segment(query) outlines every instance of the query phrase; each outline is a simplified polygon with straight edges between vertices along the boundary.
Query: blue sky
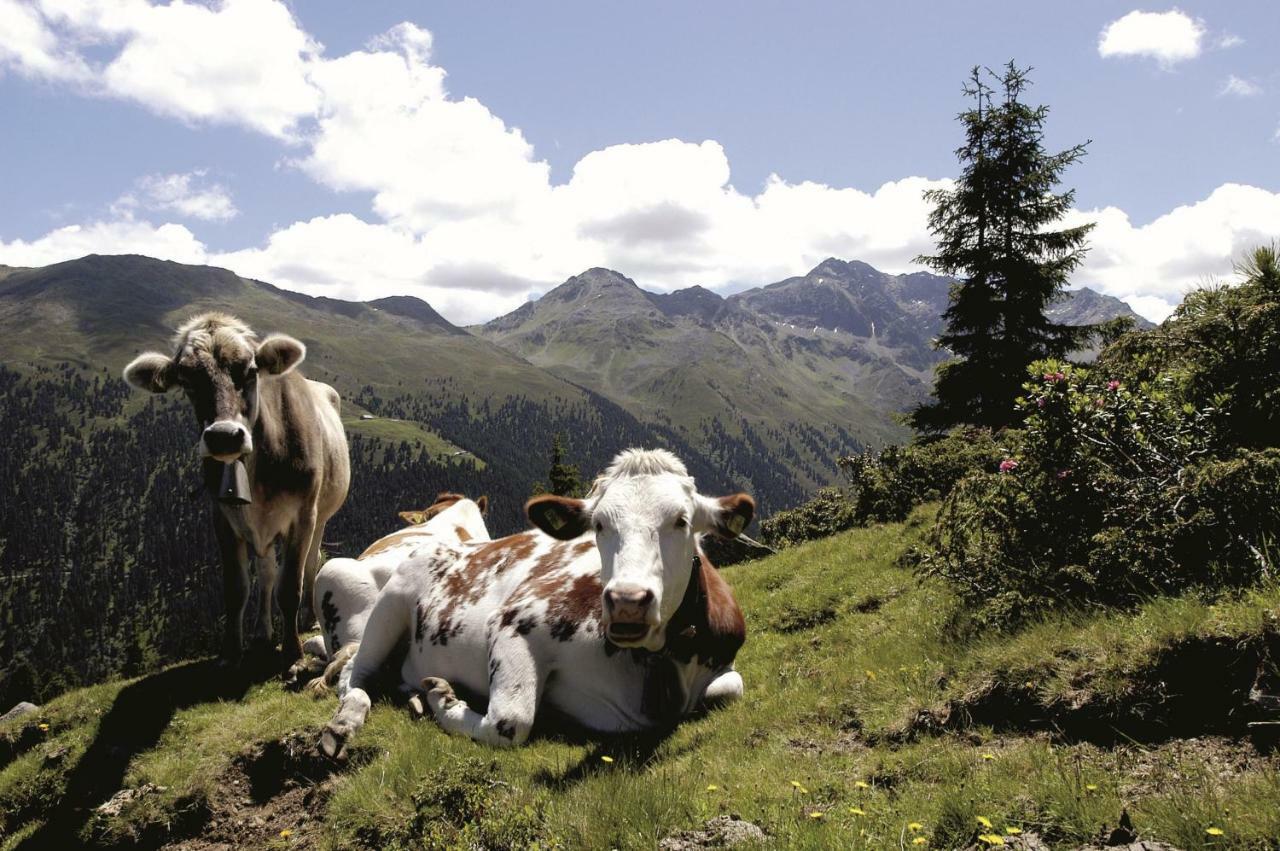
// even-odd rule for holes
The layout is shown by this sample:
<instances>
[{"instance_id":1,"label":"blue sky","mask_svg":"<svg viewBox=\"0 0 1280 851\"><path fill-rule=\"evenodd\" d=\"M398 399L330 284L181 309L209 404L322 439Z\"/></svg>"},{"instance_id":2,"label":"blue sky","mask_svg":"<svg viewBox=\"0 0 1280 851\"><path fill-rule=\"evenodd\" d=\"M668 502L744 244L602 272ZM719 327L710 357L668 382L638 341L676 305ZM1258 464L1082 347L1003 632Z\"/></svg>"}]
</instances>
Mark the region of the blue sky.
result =
<instances>
[{"instance_id":1,"label":"blue sky","mask_svg":"<svg viewBox=\"0 0 1280 851\"><path fill-rule=\"evenodd\" d=\"M698 283L728 291L799 273L831 253L903 272L928 245L919 193L954 174L960 85L970 66L1015 60L1035 66L1033 97L1051 106L1050 145L1093 139L1087 158L1068 175L1081 217L1099 222L1094 252L1076 280L1124 298L1158 319L1195 282L1229 273L1232 256L1252 241L1280 234L1280 14L1272 0L1148 7L1113 2L1021 3L355 3L324 0L286 6L272 0L155 4L142 0L0 0L0 113L21 118L0 128L0 263L31 265L93 252L133 251L219 265L308 292L358 299L405 291L426 298L457 322L487 319L590 265L609 265L658 290Z\"/></svg>"}]
</instances>

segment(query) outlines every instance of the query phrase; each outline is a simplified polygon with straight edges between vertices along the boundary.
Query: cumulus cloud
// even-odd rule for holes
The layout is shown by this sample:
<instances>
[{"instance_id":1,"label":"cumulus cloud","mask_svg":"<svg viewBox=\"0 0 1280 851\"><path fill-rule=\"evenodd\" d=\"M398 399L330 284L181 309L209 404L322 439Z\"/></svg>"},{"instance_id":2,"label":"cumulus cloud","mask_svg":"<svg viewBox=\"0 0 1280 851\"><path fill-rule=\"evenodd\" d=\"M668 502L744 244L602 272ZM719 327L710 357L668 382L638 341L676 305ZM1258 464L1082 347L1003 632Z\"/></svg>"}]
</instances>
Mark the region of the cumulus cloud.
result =
<instances>
[{"instance_id":1,"label":"cumulus cloud","mask_svg":"<svg viewBox=\"0 0 1280 851\"><path fill-rule=\"evenodd\" d=\"M331 58L277 0L223 0L208 6L180 0L158 7L145 0L0 0L0 67L69 86L88 95L127 98L188 122L231 122L286 143L289 164L335 192L351 192L370 209L286 224L244 249L212 254L184 225L143 222L143 212L219 222L237 213L228 191L201 172L150 176L115 206L118 220L58 229L32 242L0 242L0 262L22 265L53 262L93 252L137 252L186 262L215 264L292 289L336 298L367 299L393 294L417 294L455 322L477 322L513 309L530 297L591 266L614 267L656 290L699 284L724 290L763 284L807 270L829 256L863 260L892 273L911 270L913 257L932 250L923 191L951 185L946 179L908 176L868 191L772 176L760 187L734 186L729 160L719 142L669 139L611 146L586 154L558 185L522 133L474 99L451 96L444 69L434 64L430 32L402 23L355 51ZM1145 225L1134 225L1121 209L1107 208L1072 214L1098 223L1088 261L1076 276L1157 318L1206 275L1229 275L1231 260L1244 246L1280 233L1280 196L1252 187L1231 185ZM1098 47L1103 56L1143 55L1171 64L1200 52L1204 26L1175 9L1164 13L1133 12L1107 26ZM179 67L170 80L153 69Z\"/></svg>"},{"instance_id":2,"label":"cumulus cloud","mask_svg":"<svg viewBox=\"0 0 1280 851\"><path fill-rule=\"evenodd\" d=\"M1206 31L1202 22L1175 8L1166 12L1153 12L1133 11L1110 23L1102 30L1097 48L1101 57L1144 57L1156 59L1165 68L1200 55Z\"/></svg>"},{"instance_id":3,"label":"cumulus cloud","mask_svg":"<svg viewBox=\"0 0 1280 851\"><path fill-rule=\"evenodd\" d=\"M113 211L128 218L139 208L155 211L173 212L185 217L214 222L231 220L239 213L227 188L219 183L205 184L206 170L197 170L187 173L145 176L138 181L137 189L124 195L113 204Z\"/></svg>"},{"instance_id":4,"label":"cumulus cloud","mask_svg":"<svg viewBox=\"0 0 1280 851\"><path fill-rule=\"evenodd\" d=\"M12 266L41 266L94 254L139 254L186 263L199 264L207 262L208 256L205 246L185 226L169 223L157 226L145 221L116 220L61 227L29 242L18 239L8 242L0 241L0 263Z\"/></svg>"},{"instance_id":5,"label":"cumulus cloud","mask_svg":"<svg viewBox=\"0 0 1280 851\"><path fill-rule=\"evenodd\" d=\"M1261 95L1263 91L1260 85L1247 79L1238 77L1232 74L1228 78L1219 92L1220 96L1229 96L1243 98L1255 97Z\"/></svg>"},{"instance_id":6,"label":"cumulus cloud","mask_svg":"<svg viewBox=\"0 0 1280 851\"><path fill-rule=\"evenodd\" d=\"M277 138L292 139L298 122L316 112L320 95L306 74L322 48L299 26L286 6L273 0L225 0L213 6L179 0L159 6L140 0L0 0L0 63L27 77L74 84L88 94L133 100L158 113L193 122L240 124Z\"/></svg>"},{"instance_id":7,"label":"cumulus cloud","mask_svg":"<svg viewBox=\"0 0 1280 851\"><path fill-rule=\"evenodd\" d=\"M1073 223L1088 220L1098 223L1090 238L1092 249L1075 279L1130 302L1141 313L1155 319L1163 319L1188 291L1209 281L1232 279L1232 264L1246 249L1274 239L1280 232L1280 194L1240 184L1224 184L1201 201L1178 207L1145 225L1135 226L1124 211L1113 207L1072 213Z\"/></svg>"}]
</instances>

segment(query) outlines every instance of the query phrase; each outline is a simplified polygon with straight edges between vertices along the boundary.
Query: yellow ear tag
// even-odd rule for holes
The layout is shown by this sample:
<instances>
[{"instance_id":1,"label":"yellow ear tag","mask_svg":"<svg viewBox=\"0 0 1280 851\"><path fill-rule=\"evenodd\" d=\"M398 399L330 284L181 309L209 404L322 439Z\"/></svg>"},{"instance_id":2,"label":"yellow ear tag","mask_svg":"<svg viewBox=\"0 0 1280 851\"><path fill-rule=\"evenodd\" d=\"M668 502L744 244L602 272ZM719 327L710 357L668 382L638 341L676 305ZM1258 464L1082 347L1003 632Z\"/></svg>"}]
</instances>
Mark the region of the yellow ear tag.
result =
<instances>
[{"instance_id":1,"label":"yellow ear tag","mask_svg":"<svg viewBox=\"0 0 1280 851\"><path fill-rule=\"evenodd\" d=\"M732 533L736 535L741 534L746 524L746 520L740 515L734 514L726 525Z\"/></svg>"}]
</instances>

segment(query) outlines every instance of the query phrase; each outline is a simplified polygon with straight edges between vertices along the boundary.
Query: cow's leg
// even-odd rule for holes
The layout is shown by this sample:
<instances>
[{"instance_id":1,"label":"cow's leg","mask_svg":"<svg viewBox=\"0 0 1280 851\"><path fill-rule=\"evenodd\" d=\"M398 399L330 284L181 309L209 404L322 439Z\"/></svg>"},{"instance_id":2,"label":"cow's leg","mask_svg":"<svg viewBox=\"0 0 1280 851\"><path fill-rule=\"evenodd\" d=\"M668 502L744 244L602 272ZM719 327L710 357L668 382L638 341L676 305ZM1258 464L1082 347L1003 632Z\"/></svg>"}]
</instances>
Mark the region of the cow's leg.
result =
<instances>
[{"instance_id":1,"label":"cow's leg","mask_svg":"<svg viewBox=\"0 0 1280 851\"><path fill-rule=\"evenodd\" d=\"M223 586L226 621L224 645L222 659L226 664L233 665L239 664L243 650L243 617L249 589L249 561L247 545L235 533L216 507L214 513L215 536L218 543L223 570Z\"/></svg>"},{"instance_id":2,"label":"cow's leg","mask_svg":"<svg viewBox=\"0 0 1280 851\"><path fill-rule=\"evenodd\" d=\"M285 542L285 561L279 589L279 599L283 622L282 651L283 660L288 666L301 657L302 649L299 633L298 614L301 598L304 574L317 526L314 499L304 508Z\"/></svg>"},{"instance_id":3,"label":"cow's leg","mask_svg":"<svg viewBox=\"0 0 1280 851\"><path fill-rule=\"evenodd\" d=\"M318 608L315 604L314 595L315 581L320 565L321 546L324 530L324 524L318 523L313 533L303 574L303 583L300 615L302 628L306 631L317 628Z\"/></svg>"},{"instance_id":4,"label":"cow's leg","mask_svg":"<svg viewBox=\"0 0 1280 851\"><path fill-rule=\"evenodd\" d=\"M253 638L254 643L268 649L274 644L274 610L273 606L275 585L278 571L276 546L274 541L263 554L257 555L254 559L257 575L260 595L259 602L258 621Z\"/></svg>"},{"instance_id":5,"label":"cow's leg","mask_svg":"<svg viewBox=\"0 0 1280 851\"><path fill-rule=\"evenodd\" d=\"M399 593L390 584L378 597L368 619L362 639L351 661L343 667L338 679L339 707L321 735L320 748L328 757L340 759L344 757L347 739L364 725L372 704L366 689L388 657L408 631L410 616L413 606L409 595L400 588Z\"/></svg>"},{"instance_id":6,"label":"cow's leg","mask_svg":"<svg viewBox=\"0 0 1280 851\"><path fill-rule=\"evenodd\" d=\"M744 689L743 679L731 666L716 672L715 676L704 692L702 702L705 707L710 708L726 705L742 697Z\"/></svg>"},{"instance_id":7,"label":"cow's leg","mask_svg":"<svg viewBox=\"0 0 1280 851\"><path fill-rule=\"evenodd\" d=\"M505 747L523 744L527 739L533 724L545 677L540 671L529 643L523 636L500 635L490 646L490 685L488 710L483 716L473 710L463 701L457 698L448 682L435 676L424 679L423 686L427 691L427 702L437 721L446 732L457 735L465 735L476 741L493 746Z\"/></svg>"},{"instance_id":8,"label":"cow's leg","mask_svg":"<svg viewBox=\"0 0 1280 851\"><path fill-rule=\"evenodd\" d=\"M316 698L327 696L333 688L337 686L340 676L350 660L357 654L359 644L350 643L343 646L333 657L324 668L322 674L308 682L305 688L307 693Z\"/></svg>"}]
</instances>

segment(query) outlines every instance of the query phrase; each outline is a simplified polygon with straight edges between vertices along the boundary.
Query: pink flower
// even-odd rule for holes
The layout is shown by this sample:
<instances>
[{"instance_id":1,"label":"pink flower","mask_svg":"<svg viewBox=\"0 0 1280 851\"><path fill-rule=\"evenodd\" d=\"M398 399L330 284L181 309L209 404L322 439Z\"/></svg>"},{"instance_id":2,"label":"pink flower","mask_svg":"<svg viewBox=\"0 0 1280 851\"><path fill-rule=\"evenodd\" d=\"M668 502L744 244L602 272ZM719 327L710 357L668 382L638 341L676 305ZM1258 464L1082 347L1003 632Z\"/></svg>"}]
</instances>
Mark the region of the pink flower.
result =
<instances>
[{"instance_id":1,"label":"pink flower","mask_svg":"<svg viewBox=\"0 0 1280 851\"><path fill-rule=\"evenodd\" d=\"M1039 397L1036 402L1038 408L1044 408L1046 404L1046 399L1042 397Z\"/></svg>"},{"instance_id":2,"label":"pink flower","mask_svg":"<svg viewBox=\"0 0 1280 851\"><path fill-rule=\"evenodd\" d=\"M1116 380L1110 380L1107 384L1107 390L1114 392L1119 390L1121 385L1120 381Z\"/></svg>"},{"instance_id":3,"label":"pink flower","mask_svg":"<svg viewBox=\"0 0 1280 851\"><path fill-rule=\"evenodd\" d=\"M1047 373L1043 375L1043 380L1048 383L1056 383L1065 380L1066 376L1064 372L1058 371L1053 373Z\"/></svg>"},{"instance_id":4,"label":"pink flower","mask_svg":"<svg viewBox=\"0 0 1280 851\"><path fill-rule=\"evenodd\" d=\"M1056 476L1058 480L1062 480L1068 478L1071 474L1072 471L1069 469L1064 469L1059 471Z\"/></svg>"},{"instance_id":5,"label":"pink flower","mask_svg":"<svg viewBox=\"0 0 1280 851\"><path fill-rule=\"evenodd\" d=\"M1019 465L1017 461L1012 459L1004 459L999 466L999 471L1002 473L1010 472L1016 469Z\"/></svg>"}]
</instances>

